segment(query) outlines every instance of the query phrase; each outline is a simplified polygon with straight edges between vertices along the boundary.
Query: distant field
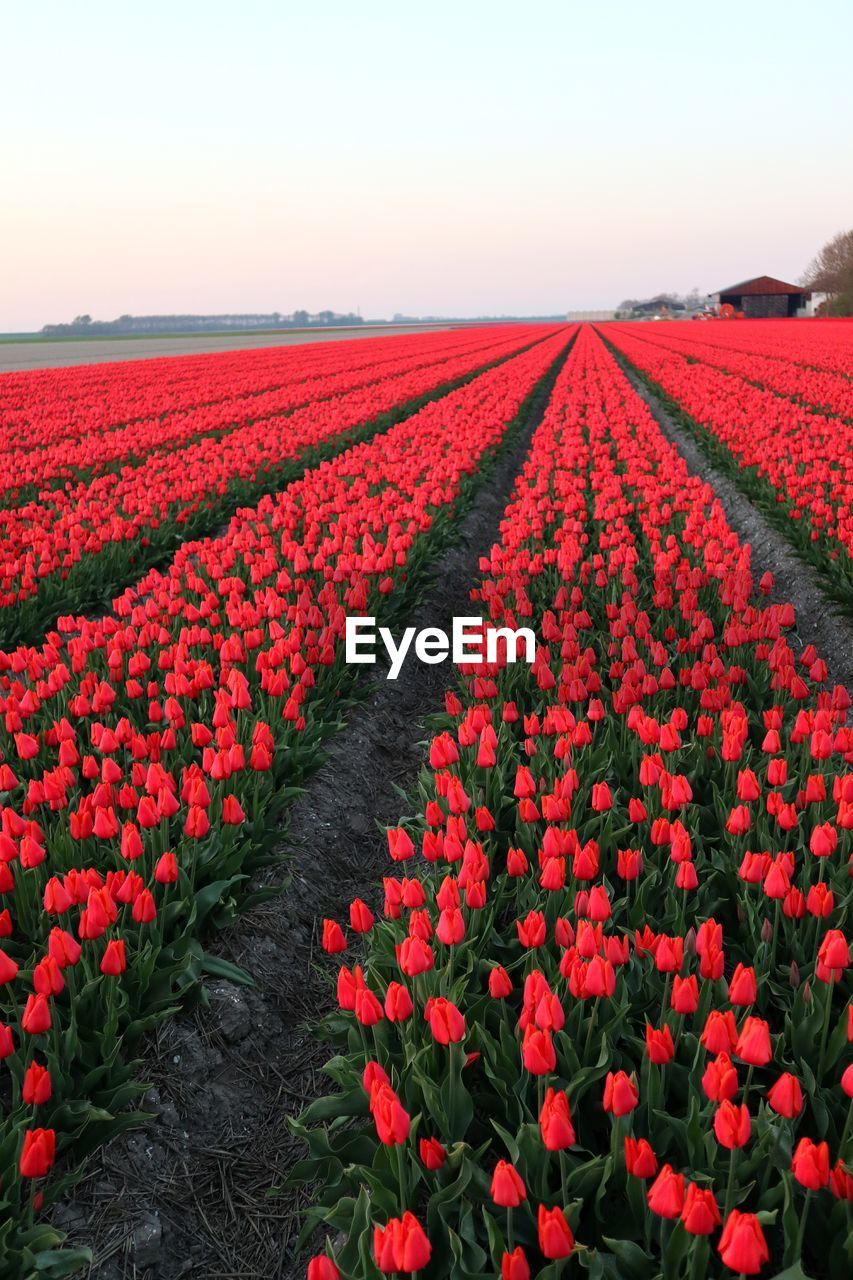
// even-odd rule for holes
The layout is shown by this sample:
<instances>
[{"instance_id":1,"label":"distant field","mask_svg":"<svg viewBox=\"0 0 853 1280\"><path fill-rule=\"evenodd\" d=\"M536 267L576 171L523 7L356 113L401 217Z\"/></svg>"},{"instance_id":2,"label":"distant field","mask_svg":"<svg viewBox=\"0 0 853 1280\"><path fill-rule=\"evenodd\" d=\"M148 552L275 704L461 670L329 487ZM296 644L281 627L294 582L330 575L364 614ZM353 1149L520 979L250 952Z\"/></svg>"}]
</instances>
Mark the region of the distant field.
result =
<instances>
[{"instance_id":1,"label":"distant field","mask_svg":"<svg viewBox=\"0 0 853 1280\"><path fill-rule=\"evenodd\" d=\"M138 337L119 335L102 335L89 339L82 338L42 339L34 337L0 337L0 372L137 359L334 341L350 339L445 330L457 327L451 324L426 324L428 325L368 326L297 330L258 330L250 332L192 333Z\"/></svg>"},{"instance_id":2,"label":"distant field","mask_svg":"<svg viewBox=\"0 0 853 1280\"><path fill-rule=\"evenodd\" d=\"M77 343L121 362L0 375L0 1280L131 1277L264 1276L281 1280L563 1280L849 1280L853 1272L853 378L853 320L746 320L699 323L495 324L322 343L350 333L218 334L194 341L301 343L162 360L121 359L137 341ZM396 675L365 633L378 665L353 666L347 623L359 617L399 644ZM469 661L448 666L456 622L467 620ZM298 1260L300 1218L323 1255Z\"/></svg>"}]
</instances>

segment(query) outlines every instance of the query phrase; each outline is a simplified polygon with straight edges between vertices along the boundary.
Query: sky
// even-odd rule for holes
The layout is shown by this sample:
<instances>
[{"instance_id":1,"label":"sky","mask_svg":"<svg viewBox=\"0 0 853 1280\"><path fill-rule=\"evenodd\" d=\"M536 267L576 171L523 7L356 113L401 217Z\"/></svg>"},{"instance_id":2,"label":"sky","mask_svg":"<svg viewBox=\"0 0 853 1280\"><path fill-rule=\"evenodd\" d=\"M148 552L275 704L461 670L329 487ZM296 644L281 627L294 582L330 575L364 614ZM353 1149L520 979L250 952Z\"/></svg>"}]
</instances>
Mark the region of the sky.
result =
<instances>
[{"instance_id":1,"label":"sky","mask_svg":"<svg viewBox=\"0 0 853 1280\"><path fill-rule=\"evenodd\" d=\"M697 287L704 293L764 272L795 281L827 238L853 224L853 4L848 0L718 0L692 5L664 0L455 0L292 3L288 0L148 0L139 6L92 0L41 0L40 5L4 5L0 127L0 332L26 331L85 312L104 320L125 313L359 310L366 318L405 314L558 314L570 309L615 307L623 298Z\"/></svg>"}]
</instances>

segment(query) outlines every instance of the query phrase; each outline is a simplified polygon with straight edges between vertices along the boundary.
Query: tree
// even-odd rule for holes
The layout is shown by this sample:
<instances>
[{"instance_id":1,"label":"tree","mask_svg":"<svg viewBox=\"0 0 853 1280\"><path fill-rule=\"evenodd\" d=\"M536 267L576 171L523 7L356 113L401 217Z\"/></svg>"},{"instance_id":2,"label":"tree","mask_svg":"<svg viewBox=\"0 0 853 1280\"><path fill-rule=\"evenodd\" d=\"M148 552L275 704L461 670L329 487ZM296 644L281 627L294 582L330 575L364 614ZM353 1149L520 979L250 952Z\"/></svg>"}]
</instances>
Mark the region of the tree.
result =
<instances>
[{"instance_id":1,"label":"tree","mask_svg":"<svg viewBox=\"0 0 853 1280\"><path fill-rule=\"evenodd\" d=\"M853 315L853 229L838 234L824 246L810 264L801 281L810 288L826 294L828 303L827 309L830 314L846 316Z\"/></svg>"}]
</instances>

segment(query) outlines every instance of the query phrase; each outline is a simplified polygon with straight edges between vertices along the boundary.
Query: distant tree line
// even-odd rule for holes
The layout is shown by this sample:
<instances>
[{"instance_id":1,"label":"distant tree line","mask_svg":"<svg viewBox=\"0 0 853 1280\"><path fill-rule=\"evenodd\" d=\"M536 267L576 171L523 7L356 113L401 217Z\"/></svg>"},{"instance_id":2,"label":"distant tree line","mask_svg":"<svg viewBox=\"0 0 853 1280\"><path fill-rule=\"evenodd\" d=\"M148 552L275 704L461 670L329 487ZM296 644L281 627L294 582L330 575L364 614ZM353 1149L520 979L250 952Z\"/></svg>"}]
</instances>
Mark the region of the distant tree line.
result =
<instances>
[{"instance_id":1,"label":"distant tree line","mask_svg":"<svg viewBox=\"0 0 853 1280\"><path fill-rule=\"evenodd\" d=\"M853 316L853 229L838 234L824 246L810 264L801 282L812 290L826 294L825 312L830 315L841 316Z\"/></svg>"},{"instance_id":2,"label":"distant tree line","mask_svg":"<svg viewBox=\"0 0 853 1280\"><path fill-rule=\"evenodd\" d=\"M445 315L425 315L417 316L400 313L394 313L391 324L451 324L464 323L469 324L518 323L536 323L549 322L558 323L565 320L565 313L549 315L524 315L512 314L463 316Z\"/></svg>"},{"instance_id":3,"label":"distant tree line","mask_svg":"<svg viewBox=\"0 0 853 1280\"><path fill-rule=\"evenodd\" d=\"M252 330L270 328L302 328L356 325L364 323L362 317L352 313L339 313L329 310L313 313L300 309L288 315L277 313L202 315L185 314L134 316L126 314L109 321L93 320L89 314L78 315L71 322L45 325L40 332L43 336L55 337L76 336L123 335L234 330Z\"/></svg>"}]
</instances>

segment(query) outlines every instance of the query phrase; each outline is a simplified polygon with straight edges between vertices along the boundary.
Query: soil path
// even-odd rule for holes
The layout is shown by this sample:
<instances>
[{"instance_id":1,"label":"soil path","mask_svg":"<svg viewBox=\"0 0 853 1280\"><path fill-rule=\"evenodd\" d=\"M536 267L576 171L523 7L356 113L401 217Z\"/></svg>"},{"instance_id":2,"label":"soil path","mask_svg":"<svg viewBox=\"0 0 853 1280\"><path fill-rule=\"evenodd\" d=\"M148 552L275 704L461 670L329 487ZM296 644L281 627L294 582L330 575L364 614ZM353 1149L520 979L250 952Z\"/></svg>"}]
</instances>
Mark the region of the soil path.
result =
<instances>
[{"instance_id":1,"label":"soil path","mask_svg":"<svg viewBox=\"0 0 853 1280\"><path fill-rule=\"evenodd\" d=\"M152 1085L143 1106L157 1115L143 1127L116 1139L92 1160L71 1201L59 1206L52 1217L74 1244L91 1246L96 1258L87 1276L101 1280L287 1280L304 1276L305 1261L293 1258L305 1196L266 1197L305 1150L288 1134L287 1119L329 1087L318 1070L329 1055L305 1027L333 1005L331 974L338 968L320 951L317 921L326 915L345 920L350 900L359 895L375 907L377 886L388 865L384 826L397 824L401 803L399 789L414 781L423 757L420 721L442 705L444 691L452 682L449 666L407 662L395 683L377 666L362 686L368 693L328 748L330 758L308 783L304 796L291 809L284 843L288 858L272 878L288 881L285 893L243 916L235 928L215 940L210 949L247 969L257 981L254 990L218 980L207 985L210 1006L166 1022L149 1048L142 1070ZM407 625L450 628L452 616L470 612L469 592L478 575L478 561L499 537L499 524L532 435L550 395L551 378L532 404L525 428L502 455L459 526L457 540L432 563L432 587L407 620Z\"/></svg>"}]
</instances>

